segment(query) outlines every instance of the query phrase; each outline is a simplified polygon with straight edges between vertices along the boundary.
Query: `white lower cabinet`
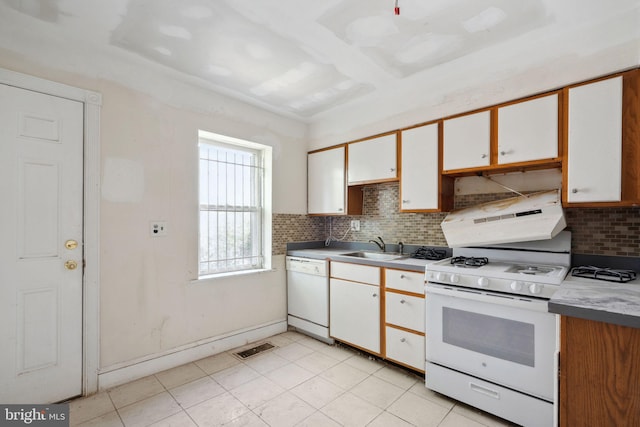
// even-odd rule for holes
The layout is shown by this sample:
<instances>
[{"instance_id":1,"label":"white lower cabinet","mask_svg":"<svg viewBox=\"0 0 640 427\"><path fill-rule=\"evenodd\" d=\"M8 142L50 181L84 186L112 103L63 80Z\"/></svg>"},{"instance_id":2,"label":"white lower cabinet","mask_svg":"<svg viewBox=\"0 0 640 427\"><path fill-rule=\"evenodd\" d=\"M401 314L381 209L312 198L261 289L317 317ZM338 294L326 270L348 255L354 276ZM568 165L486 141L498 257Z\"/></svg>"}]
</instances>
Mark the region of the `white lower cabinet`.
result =
<instances>
[{"instance_id":1,"label":"white lower cabinet","mask_svg":"<svg viewBox=\"0 0 640 427\"><path fill-rule=\"evenodd\" d=\"M364 350L410 368L424 372L425 362L425 326L424 273L331 261L330 266L330 336L337 340Z\"/></svg>"},{"instance_id":2,"label":"white lower cabinet","mask_svg":"<svg viewBox=\"0 0 640 427\"><path fill-rule=\"evenodd\" d=\"M385 269L385 358L420 371L424 371L425 361L425 316L424 283L424 275L421 273L390 269Z\"/></svg>"},{"instance_id":3,"label":"white lower cabinet","mask_svg":"<svg viewBox=\"0 0 640 427\"><path fill-rule=\"evenodd\" d=\"M330 277L330 335L336 339L379 355L381 351L380 339L381 333L380 329L381 297L379 284L366 283L350 280L347 271L352 267L354 271L354 279L365 277L377 278L379 283L380 271L379 267L365 266L335 262L331 262L332 277L335 272L344 278Z\"/></svg>"}]
</instances>

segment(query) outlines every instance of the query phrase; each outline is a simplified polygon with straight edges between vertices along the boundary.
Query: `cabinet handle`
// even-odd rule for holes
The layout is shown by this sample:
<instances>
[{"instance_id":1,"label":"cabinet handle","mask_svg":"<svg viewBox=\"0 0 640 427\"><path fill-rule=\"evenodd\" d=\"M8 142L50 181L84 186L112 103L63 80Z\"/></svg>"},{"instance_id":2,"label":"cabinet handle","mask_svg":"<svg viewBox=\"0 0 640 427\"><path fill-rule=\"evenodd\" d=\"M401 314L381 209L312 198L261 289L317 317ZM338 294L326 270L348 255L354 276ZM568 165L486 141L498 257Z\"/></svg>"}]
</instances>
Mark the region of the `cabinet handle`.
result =
<instances>
[{"instance_id":1,"label":"cabinet handle","mask_svg":"<svg viewBox=\"0 0 640 427\"><path fill-rule=\"evenodd\" d=\"M501 156L505 156L506 154L506 152L505 151L501 151L500 154Z\"/></svg>"},{"instance_id":2,"label":"cabinet handle","mask_svg":"<svg viewBox=\"0 0 640 427\"><path fill-rule=\"evenodd\" d=\"M406 278L407 277L403 274L401 274L400 277L402 279Z\"/></svg>"},{"instance_id":3,"label":"cabinet handle","mask_svg":"<svg viewBox=\"0 0 640 427\"><path fill-rule=\"evenodd\" d=\"M338 208L338 211L343 211L343 208Z\"/></svg>"},{"instance_id":4,"label":"cabinet handle","mask_svg":"<svg viewBox=\"0 0 640 427\"><path fill-rule=\"evenodd\" d=\"M571 192L574 193L572 194L578 193L578 189L577 188L573 188Z\"/></svg>"},{"instance_id":5,"label":"cabinet handle","mask_svg":"<svg viewBox=\"0 0 640 427\"><path fill-rule=\"evenodd\" d=\"M403 203L410 203L410 201L408 200L403 199L402 202Z\"/></svg>"},{"instance_id":6,"label":"cabinet handle","mask_svg":"<svg viewBox=\"0 0 640 427\"><path fill-rule=\"evenodd\" d=\"M481 158L483 158L483 159L487 157L487 154L483 154L482 153Z\"/></svg>"},{"instance_id":7,"label":"cabinet handle","mask_svg":"<svg viewBox=\"0 0 640 427\"><path fill-rule=\"evenodd\" d=\"M373 293L372 296L373 298L374 296L374 298L378 296L377 293Z\"/></svg>"},{"instance_id":8,"label":"cabinet handle","mask_svg":"<svg viewBox=\"0 0 640 427\"><path fill-rule=\"evenodd\" d=\"M406 301L403 299L399 302L402 304L405 304Z\"/></svg>"},{"instance_id":9,"label":"cabinet handle","mask_svg":"<svg viewBox=\"0 0 640 427\"><path fill-rule=\"evenodd\" d=\"M393 172L397 169L394 168L390 168L390 172Z\"/></svg>"},{"instance_id":10,"label":"cabinet handle","mask_svg":"<svg viewBox=\"0 0 640 427\"><path fill-rule=\"evenodd\" d=\"M400 341L401 342L403 343L407 340L405 338L401 338Z\"/></svg>"}]
</instances>

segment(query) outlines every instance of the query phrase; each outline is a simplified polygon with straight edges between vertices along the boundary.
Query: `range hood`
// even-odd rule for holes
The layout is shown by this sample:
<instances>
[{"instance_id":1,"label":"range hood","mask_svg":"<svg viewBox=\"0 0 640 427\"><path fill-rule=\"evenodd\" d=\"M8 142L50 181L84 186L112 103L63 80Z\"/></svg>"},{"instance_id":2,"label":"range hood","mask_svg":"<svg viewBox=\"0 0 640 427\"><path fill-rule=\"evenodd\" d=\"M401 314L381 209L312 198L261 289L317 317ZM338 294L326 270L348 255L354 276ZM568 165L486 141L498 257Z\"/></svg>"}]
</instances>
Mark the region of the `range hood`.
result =
<instances>
[{"instance_id":1,"label":"range hood","mask_svg":"<svg viewBox=\"0 0 640 427\"><path fill-rule=\"evenodd\" d=\"M561 204L560 190L550 190L482 204L453 211L446 216L441 226L449 247L460 247L551 239L567 226Z\"/></svg>"}]
</instances>

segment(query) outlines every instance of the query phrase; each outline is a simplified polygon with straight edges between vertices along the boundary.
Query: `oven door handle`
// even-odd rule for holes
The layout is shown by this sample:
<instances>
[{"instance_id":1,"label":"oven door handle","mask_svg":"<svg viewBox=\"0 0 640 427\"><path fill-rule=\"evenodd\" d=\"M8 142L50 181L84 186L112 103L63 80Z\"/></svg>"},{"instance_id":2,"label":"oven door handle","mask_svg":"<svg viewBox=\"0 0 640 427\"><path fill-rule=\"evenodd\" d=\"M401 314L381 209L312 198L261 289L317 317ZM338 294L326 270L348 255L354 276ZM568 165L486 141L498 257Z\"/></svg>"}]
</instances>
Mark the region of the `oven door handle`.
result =
<instances>
[{"instance_id":1,"label":"oven door handle","mask_svg":"<svg viewBox=\"0 0 640 427\"><path fill-rule=\"evenodd\" d=\"M548 301L544 300L531 299L526 297L495 294L479 291L460 288L456 288L446 287L435 284L428 284L425 288L426 296L433 295L439 295L494 304L542 312L548 312Z\"/></svg>"}]
</instances>

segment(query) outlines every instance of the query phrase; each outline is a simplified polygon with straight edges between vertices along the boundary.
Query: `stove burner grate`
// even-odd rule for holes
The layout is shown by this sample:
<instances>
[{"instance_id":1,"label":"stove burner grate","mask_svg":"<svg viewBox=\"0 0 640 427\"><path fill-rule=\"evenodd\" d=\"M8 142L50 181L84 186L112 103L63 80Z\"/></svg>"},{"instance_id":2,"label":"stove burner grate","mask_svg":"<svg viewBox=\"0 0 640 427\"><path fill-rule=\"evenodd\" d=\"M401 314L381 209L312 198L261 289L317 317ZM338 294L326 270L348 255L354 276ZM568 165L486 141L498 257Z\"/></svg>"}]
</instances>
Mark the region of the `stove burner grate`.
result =
<instances>
[{"instance_id":1,"label":"stove burner grate","mask_svg":"<svg viewBox=\"0 0 640 427\"><path fill-rule=\"evenodd\" d=\"M620 270L590 266L580 266L572 269L571 274L572 276L621 283L628 282L636 279L637 276L635 271L631 270Z\"/></svg>"},{"instance_id":2,"label":"stove burner grate","mask_svg":"<svg viewBox=\"0 0 640 427\"><path fill-rule=\"evenodd\" d=\"M456 266L469 267L479 267L488 264L489 260L485 257L470 257L458 256L451 259L451 264Z\"/></svg>"},{"instance_id":3,"label":"stove burner grate","mask_svg":"<svg viewBox=\"0 0 640 427\"><path fill-rule=\"evenodd\" d=\"M419 248L414 252L411 255L412 258L422 259L429 260L440 260L446 258L447 254L445 250L429 248L424 246Z\"/></svg>"}]
</instances>

